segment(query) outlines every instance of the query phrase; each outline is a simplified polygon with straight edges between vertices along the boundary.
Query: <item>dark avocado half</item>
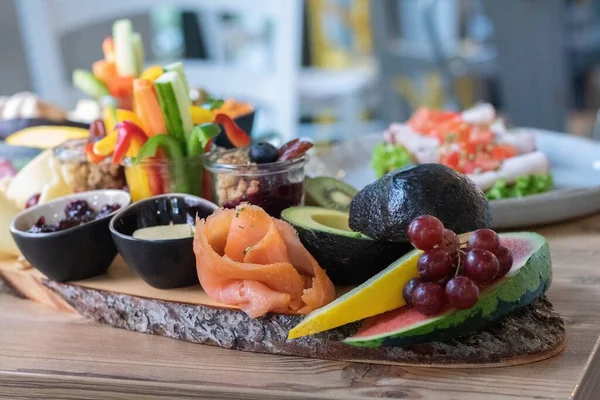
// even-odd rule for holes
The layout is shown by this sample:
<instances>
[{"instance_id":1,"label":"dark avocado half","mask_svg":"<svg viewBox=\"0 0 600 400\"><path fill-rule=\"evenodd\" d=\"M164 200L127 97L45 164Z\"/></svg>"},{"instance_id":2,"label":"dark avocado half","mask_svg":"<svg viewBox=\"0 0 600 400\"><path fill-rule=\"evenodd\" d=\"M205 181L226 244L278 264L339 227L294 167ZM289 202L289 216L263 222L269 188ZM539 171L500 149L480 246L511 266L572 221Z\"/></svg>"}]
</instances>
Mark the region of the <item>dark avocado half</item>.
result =
<instances>
[{"instance_id":1,"label":"dark avocado half","mask_svg":"<svg viewBox=\"0 0 600 400\"><path fill-rule=\"evenodd\" d=\"M408 241L407 232L408 226L413 219L422 215L433 215L442 221L446 227L459 234L490 226L492 219L491 208L483 192L467 177L450 168L440 164L422 164L396 170L367 186L356 195L351 204L349 223L350 228L378 240L402 242Z\"/></svg>"},{"instance_id":2,"label":"dark avocado half","mask_svg":"<svg viewBox=\"0 0 600 400\"><path fill-rule=\"evenodd\" d=\"M364 282L385 268L391 263L412 249L410 243L401 243L378 241L372 239L350 229L348 223L349 214L346 212L311 206L289 208L283 211L281 217L295 227L301 241L306 248L315 258L335 285L356 285Z\"/></svg>"}]
</instances>

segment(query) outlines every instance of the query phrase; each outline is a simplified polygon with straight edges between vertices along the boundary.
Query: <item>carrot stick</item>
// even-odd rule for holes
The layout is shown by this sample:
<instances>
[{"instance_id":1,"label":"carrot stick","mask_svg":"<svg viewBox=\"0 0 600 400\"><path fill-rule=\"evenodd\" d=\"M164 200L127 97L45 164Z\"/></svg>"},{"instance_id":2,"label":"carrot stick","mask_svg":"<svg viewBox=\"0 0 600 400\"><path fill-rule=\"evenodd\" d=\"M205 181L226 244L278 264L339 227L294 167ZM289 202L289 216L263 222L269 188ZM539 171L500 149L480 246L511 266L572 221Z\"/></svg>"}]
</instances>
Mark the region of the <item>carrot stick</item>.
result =
<instances>
[{"instance_id":1,"label":"carrot stick","mask_svg":"<svg viewBox=\"0 0 600 400\"><path fill-rule=\"evenodd\" d=\"M100 60L93 63L92 68L93 74L99 79L104 82L108 86L110 82L114 81L117 76L116 66L114 62L109 62L105 60Z\"/></svg>"},{"instance_id":2,"label":"carrot stick","mask_svg":"<svg viewBox=\"0 0 600 400\"><path fill-rule=\"evenodd\" d=\"M115 60L115 51L114 42L112 37L108 36L104 40L102 44L102 50L104 55L104 59L108 62L114 62Z\"/></svg>"},{"instance_id":3,"label":"carrot stick","mask_svg":"<svg viewBox=\"0 0 600 400\"><path fill-rule=\"evenodd\" d=\"M152 84L149 80L141 79L136 79L133 84L134 86L134 99L136 106L136 110L146 128L146 132L148 136L152 136L160 134L166 134L167 130L164 118L155 92Z\"/></svg>"}]
</instances>

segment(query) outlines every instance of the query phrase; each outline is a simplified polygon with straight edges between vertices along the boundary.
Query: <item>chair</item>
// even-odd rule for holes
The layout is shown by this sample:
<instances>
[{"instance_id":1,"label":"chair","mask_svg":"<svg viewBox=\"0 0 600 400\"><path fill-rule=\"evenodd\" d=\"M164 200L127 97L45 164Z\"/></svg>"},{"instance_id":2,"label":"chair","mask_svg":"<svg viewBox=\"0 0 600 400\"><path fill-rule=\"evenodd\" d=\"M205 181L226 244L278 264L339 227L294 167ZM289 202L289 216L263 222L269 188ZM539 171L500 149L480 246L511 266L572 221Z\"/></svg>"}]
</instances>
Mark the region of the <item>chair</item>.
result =
<instances>
[{"instance_id":1,"label":"chair","mask_svg":"<svg viewBox=\"0 0 600 400\"><path fill-rule=\"evenodd\" d=\"M229 13L259 13L269 19L272 27L272 69L261 71L252 71L239 66L223 65L219 59L206 61L192 60L183 60L190 84L200 86L220 95L251 99L256 102L259 108L273 112L273 128L282 133L284 140L296 135L298 115L298 72L300 68L302 0L172 0L169 5L206 12L210 14ZM77 0L15 0L22 35L25 45L28 65L34 90L43 97L51 99L64 106L70 106L76 97L63 61L60 46L60 38L66 34L80 30L87 26L145 12L153 7L166 4L161 0L104 0L92 2Z\"/></svg>"}]
</instances>

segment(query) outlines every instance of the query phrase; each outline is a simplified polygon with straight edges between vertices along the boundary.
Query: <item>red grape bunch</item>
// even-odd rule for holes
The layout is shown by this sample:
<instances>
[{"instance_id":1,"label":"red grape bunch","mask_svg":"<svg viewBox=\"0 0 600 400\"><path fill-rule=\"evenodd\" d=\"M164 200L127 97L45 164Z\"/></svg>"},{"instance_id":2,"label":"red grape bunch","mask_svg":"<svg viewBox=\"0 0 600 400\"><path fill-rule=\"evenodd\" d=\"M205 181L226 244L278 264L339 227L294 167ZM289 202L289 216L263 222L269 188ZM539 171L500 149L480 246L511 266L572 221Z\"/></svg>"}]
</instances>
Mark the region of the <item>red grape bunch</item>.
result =
<instances>
[{"instance_id":1,"label":"red grape bunch","mask_svg":"<svg viewBox=\"0 0 600 400\"><path fill-rule=\"evenodd\" d=\"M419 258L417 266L419 277L411 279L404 287L403 296L407 304L426 316L434 316L449 307L466 310L476 304L481 288L505 276L510 270L513 264L513 256L509 249L501 245L499 235L491 229L480 229L470 234L467 242L461 243L457 233L445 228L442 222L434 216L426 215L413 219L408 228L408 239L415 248L423 251Z\"/></svg>"}]
</instances>

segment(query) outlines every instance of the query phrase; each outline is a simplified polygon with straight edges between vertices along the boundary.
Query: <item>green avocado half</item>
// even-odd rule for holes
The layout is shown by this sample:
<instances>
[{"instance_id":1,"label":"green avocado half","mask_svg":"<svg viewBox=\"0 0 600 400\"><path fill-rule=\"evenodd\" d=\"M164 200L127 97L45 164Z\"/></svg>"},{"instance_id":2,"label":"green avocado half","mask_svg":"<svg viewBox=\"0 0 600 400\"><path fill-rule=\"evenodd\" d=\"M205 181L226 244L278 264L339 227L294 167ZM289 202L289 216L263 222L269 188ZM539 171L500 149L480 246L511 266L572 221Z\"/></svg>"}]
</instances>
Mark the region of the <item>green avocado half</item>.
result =
<instances>
[{"instance_id":1,"label":"green avocado half","mask_svg":"<svg viewBox=\"0 0 600 400\"><path fill-rule=\"evenodd\" d=\"M357 333L343 342L348 344L363 347L403 346L435 341L446 341L484 328L494 321L527 305L543 295L550 286L552 277L551 262L549 248L545 238L535 233L522 232L501 234L501 243L513 252L513 266L507 275L492 285L482 289L477 303L471 308L464 310L450 309L435 317L428 317L407 306L367 319Z\"/></svg>"},{"instance_id":2,"label":"green avocado half","mask_svg":"<svg viewBox=\"0 0 600 400\"><path fill-rule=\"evenodd\" d=\"M335 285L352 285L361 284L385 268L391 263L412 249L410 243L387 242L374 240L350 229L348 223L349 214L346 212L317 207L302 206L289 208L282 212L281 218L293 225L297 231L301 241L306 248L315 258L319 264L325 271Z\"/></svg>"}]
</instances>

